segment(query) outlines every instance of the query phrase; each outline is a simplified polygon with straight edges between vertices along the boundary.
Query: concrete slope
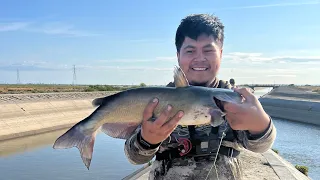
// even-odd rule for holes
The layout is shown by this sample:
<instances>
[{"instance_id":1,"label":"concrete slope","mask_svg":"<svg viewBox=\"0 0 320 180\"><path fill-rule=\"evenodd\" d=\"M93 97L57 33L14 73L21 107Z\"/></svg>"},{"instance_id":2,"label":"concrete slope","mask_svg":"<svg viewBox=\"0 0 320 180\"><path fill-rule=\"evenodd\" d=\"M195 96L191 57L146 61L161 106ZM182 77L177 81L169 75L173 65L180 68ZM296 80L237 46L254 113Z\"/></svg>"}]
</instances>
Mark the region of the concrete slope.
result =
<instances>
[{"instance_id":1,"label":"concrete slope","mask_svg":"<svg viewBox=\"0 0 320 180\"><path fill-rule=\"evenodd\" d=\"M271 117L290 120L299 122L312 124L316 125L320 125L320 94L317 94L303 91L296 88L290 87L280 87L282 88L277 88L268 94L259 99L264 109Z\"/></svg>"},{"instance_id":2,"label":"concrete slope","mask_svg":"<svg viewBox=\"0 0 320 180\"><path fill-rule=\"evenodd\" d=\"M91 102L95 98L112 94L116 92L95 92L93 93L63 93L16 95L1 95L0 110L0 140L4 140L42 133L69 127L80 121L94 111L95 107L93 107Z\"/></svg>"}]
</instances>

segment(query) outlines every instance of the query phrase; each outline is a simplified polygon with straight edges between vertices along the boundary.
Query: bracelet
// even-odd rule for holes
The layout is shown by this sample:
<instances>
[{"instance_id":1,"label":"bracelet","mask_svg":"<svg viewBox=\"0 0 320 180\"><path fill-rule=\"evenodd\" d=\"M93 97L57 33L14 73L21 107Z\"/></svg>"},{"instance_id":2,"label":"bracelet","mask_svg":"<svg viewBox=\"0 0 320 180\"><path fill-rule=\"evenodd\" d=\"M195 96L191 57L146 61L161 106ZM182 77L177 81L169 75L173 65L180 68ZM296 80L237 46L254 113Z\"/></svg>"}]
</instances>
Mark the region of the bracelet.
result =
<instances>
[{"instance_id":1,"label":"bracelet","mask_svg":"<svg viewBox=\"0 0 320 180\"><path fill-rule=\"evenodd\" d=\"M141 131L139 131L137 135L137 140L140 146L141 146L145 149L148 150L157 148L161 143L161 142L157 144L151 144L146 141L146 139L145 141L141 135Z\"/></svg>"}]
</instances>

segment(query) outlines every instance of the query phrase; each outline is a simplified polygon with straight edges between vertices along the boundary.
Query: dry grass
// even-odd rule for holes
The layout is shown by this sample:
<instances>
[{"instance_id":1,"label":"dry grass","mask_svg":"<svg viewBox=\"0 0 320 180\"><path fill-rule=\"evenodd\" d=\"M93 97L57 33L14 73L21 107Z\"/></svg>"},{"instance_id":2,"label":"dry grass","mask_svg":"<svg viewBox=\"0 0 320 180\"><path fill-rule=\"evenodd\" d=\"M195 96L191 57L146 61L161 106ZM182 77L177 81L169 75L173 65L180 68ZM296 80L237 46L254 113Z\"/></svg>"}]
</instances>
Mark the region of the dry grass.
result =
<instances>
[{"instance_id":1,"label":"dry grass","mask_svg":"<svg viewBox=\"0 0 320 180\"><path fill-rule=\"evenodd\" d=\"M74 85L76 86L70 85L61 85L41 84L23 84L19 85L11 84L0 84L0 94L15 94L36 93L43 93L64 92L82 92L103 91L116 91L123 90L134 87L138 87L136 86L122 86L102 85Z\"/></svg>"},{"instance_id":2,"label":"dry grass","mask_svg":"<svg viewBox=\"0 0 320 180\"><path fill-rule=\"evenodd\" d=\"M297 88L298 88L305 91L310 91L320 93L320 86L297 86Z\"/></svg>"}]
</instances>

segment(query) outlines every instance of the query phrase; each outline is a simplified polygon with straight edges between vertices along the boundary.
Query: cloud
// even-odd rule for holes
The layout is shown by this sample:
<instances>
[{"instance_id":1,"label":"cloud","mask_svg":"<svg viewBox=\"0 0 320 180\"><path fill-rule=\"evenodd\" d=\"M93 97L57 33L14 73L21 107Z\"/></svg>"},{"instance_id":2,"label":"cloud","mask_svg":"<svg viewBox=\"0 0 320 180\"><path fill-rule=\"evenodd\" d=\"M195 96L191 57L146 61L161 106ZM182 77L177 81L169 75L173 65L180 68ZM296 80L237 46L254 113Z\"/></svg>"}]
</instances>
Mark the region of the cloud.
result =
<instances>
[{"instance_id":1,"label":"cloud","mask_svg":"<svg viewBox=\"0 0 320 180\"><path fill-rule=\"evenodd\" d=\"M308 64L320 64L320 56L292 56L288 55L280 56L271 56L265 55L262 53L253 53L235 52L231 52L223 56L223 58L227 61L234 63L260 63L258 64L267 63L289 63Z\"/></svg>"},{"instance_id":2,"label":"cloud","mask_svg":"<svg viewBox=\"0 0 320 180\"><path fill-rule=\"evenodd\" d=\"M134 71L139 70L141 71L146 70L164 71L172 71L173 73L173 68L161 68L146 66L104 66L86 65L78 65L77 64L76 69L86 69L103 70L134 70Z\"/></svg>"},{"instance_id":3,"label":"cloud","mask_svg":"<svg viewBox=\"0 0 320 180\"><path fill-rule=\"evenodd\" d=\"M0 32L15 31L20 30L25 28L30 24L27 22L13 22L9 23L0 23Z\"/></svg>"},{"instance_id":4,"label":"cloud","mask_svg":"<svg viewBox=\"0 0 320 180\"><path fill-rule=\"evenodd\" d=\"M64 64L60 64L42 61L24 61L22 62L17 62L8 64L4 64L4 63L0 64L0 71L18 71L16 70L23 71L68 71L72 72L73 70L73 65ZM147 70L158 71L172 71L173 73L173 67L171 68L167 68L163 67L161 68L150 66L132 66L128 65L124 66L119 66L99 65L100 64L93 65L80 64L76 65L76 71L81 70L116 70L137 71L143 71Z\"/></svg>"},{"instance_id":5,"label":"cloud","mask_svg":"<svg viewBox=\"0 0 320 180\"><path fill-rule=\"evenodd\" d=\"M172 39L167 39L163 38L159 39L161 38L157 39L156 38L154 39L134 39L126 40L126 42L135 43L157 43L168 42L172 42Z\"/></svg>"},{"instance_id":6,"label":"cloud","mask_svg":"<svg viewBox=\"0 0 320 180\"><path fill-rule=\"evenodd\" d=\"M296 75L282 74L276 74L272 75L267 75L267 77L298 77Z\"/></svg>"},{"instance_id":7,"label":"cloud","mask_svg":"<svg viewBox=\"0 0 320 180\"><path fill-rule=\"evenodd\" d=\"M67 65L61 64L52 63L44 61L24 61L20 62L17 62L8 64L2 63L0 65L0 71L18 71L16 70L23 71L56 71L68 69L71 69L71 67L69 68Z\"/></svg>"},{"instance_id":8,"label":"cloud","mask_svg":"<svg viewBox=\"0 0 320 180\"><path fill-rule=\"evenodd\" d=\"M245 6L233 7L229 7L218 9L221 10L226 10L243 9L250 9L261 8L278 7L283 7L294 6L311 5L320 4L320 1L312 1L308 2L292 3L285 3L269 4L261 5Z\"/></svg>"},{"instance_id":9,"label":"cloud","mask_svg":"<svg viewBox=\"0 0 320 180\"><path fill-rule=\"evenodd\" d=\"M172 62L176 61L177 58L174 56L169 56L167 57L159 57L144 59L118 59L102 60L98 60L95 62L104 63L129 63L146 62L150 62L163 61L167 61Z\"/></svg>"},{"instance_id":10,"label":"cloud","mask_svg":"<svg viewBox=\"0 0 320 180\"><path fill-rule=\"evenodd\" d=\"M61 22L50 22L44 23L16 22L11 22L9 23L0 23L0 32L19 31L36 33L40 33L52 35L62 35L76 37L97 36L101 34L93 33L76 29L73 25Z\"/></svg>"},{"instance_id":11,"label":"cloud","mask_svg":"<svg viewBox=\"0 0 320 180\"><path fill-rule=\"evenodd\" d=\"M167 57L156 57L157 60L164 61L176 61L177 59L177 57L175 56L171 56Z\"/></svg>"}]
</instances>

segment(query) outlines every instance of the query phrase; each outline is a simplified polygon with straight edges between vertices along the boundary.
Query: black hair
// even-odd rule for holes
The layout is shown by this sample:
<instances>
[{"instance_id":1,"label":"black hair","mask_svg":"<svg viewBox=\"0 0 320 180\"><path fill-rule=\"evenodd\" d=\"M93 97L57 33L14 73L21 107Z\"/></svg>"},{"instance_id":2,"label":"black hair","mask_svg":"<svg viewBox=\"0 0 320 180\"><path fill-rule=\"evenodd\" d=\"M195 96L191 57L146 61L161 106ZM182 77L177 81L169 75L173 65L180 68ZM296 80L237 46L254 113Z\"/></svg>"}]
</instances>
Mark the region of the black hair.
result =
<instances>
[{"instance_id":1,"label":"black hair","mask_svg":"<svg viewBox=\"0 0 320 180\"><path fill-rule=\"evenodd\" d=\"M212 35L219 45L221 47L223 46L224 38L224 26L218 17L213 15L207 14L191 14L182 19L180 24L176 32L175 43L177 51L179 52L182 45L186 36L192 39L196 40L200 35L205 34L209 36Z\"/></svg>"}]
</instances>

